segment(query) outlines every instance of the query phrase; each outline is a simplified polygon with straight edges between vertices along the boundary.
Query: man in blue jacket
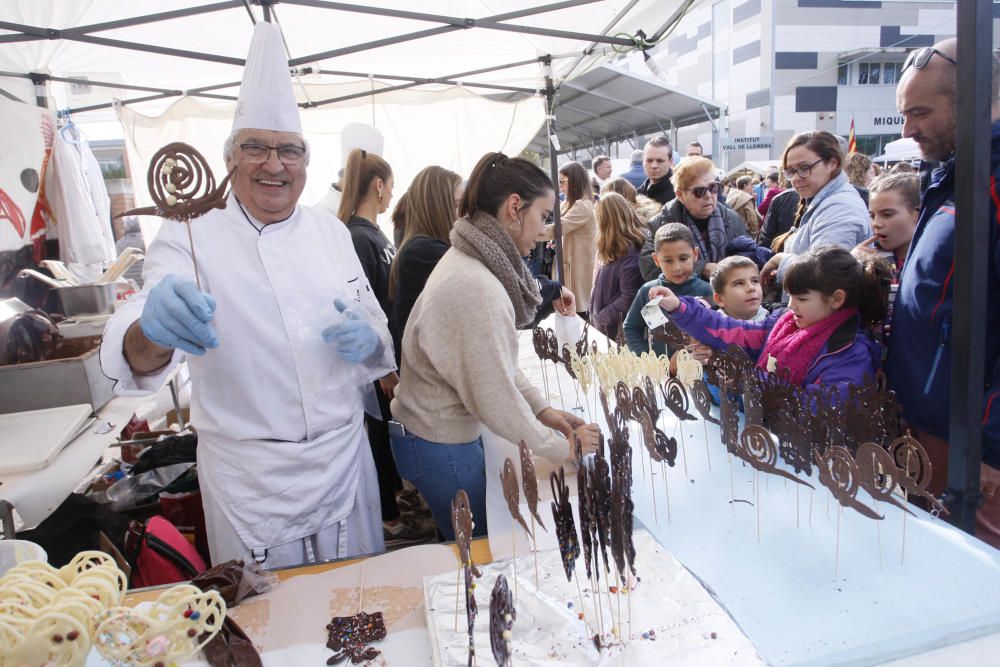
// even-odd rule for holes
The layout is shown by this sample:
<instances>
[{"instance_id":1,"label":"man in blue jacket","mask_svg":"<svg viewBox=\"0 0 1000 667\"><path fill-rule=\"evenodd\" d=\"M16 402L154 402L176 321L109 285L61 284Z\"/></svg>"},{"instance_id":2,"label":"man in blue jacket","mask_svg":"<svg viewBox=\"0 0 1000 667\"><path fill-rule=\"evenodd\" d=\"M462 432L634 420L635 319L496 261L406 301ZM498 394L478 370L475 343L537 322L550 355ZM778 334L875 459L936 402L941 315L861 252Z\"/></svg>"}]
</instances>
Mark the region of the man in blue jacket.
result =
<instances>
[{"instance_id":1,"label":"man in blue jacket","mask_svg":"<svg viewBox=\"0 0 1000 667\"><path fill-rule=\"evenodd\" d=\"M931 175L923 196L919 219L901 277L896 299L886 368L889 381L902 404L904 420L916 430L915 436L925 445L935 467L930 490L939 494L946 484L952 347L950 337L953 303L951 279L954 271L955 189L955 149L956 41L952 39L910 53L897 89L897 106L904 119L903 136L915 138L925 159L942 163ZM977 536L1000 549L1000 410L1000 339L1000 221L997 204L1000 199L1000 61L994 55L991 160L991 219L969 222L990 225L988 281L976 290L987 300L986 339L986 382L983 409L983 459L981 489L985 500L977 513Z\"/></svg>"},{"instance_id":2,"label":"man in blue jacket","mask_svg":"<svg viewBox=\"0 0 1000 667\"><path fill-rule=\"evenodd\" d=\"M631 155L629 170L619 176L625 179L636 188L639 188L646 179L646 175L643 166L643 150L634 150Z\"/></svg>"}]
</instances>

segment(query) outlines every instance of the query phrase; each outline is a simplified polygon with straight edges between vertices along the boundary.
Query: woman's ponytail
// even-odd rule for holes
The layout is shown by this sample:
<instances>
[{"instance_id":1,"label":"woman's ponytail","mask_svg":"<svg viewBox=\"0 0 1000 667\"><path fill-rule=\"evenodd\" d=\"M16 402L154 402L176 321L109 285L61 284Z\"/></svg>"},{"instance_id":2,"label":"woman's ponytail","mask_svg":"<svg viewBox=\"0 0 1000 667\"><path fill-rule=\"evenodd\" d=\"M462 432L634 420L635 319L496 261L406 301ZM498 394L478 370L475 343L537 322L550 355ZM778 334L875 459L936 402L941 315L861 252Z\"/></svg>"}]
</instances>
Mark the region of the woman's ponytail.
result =
<instances>
[{"instance_id":1,"label":"woman's ponytail","mask_svg":"<svg viewBox=\"0 0 1000 667\"><path fill-rule=\"evenodd\" d=\"M778 253L783 252L787 240L798 228L802 217L806 211L807 205L806 200L800 199L799 203L796 210L792 225L788 231L776 237L772 241L771 248L773 252Z\"/></svg>"},{"instance_id":2,"label":"woman's ponytail","mask_svg":"<svg viewBox=\"0 0 1000 667\"><path fill-rule=\"evenodd\" d=\"M862 282L858 309L861 320L863 326L872 326L882 323L887 315L892 271L890 265L883 257L870 253L859 254L856 258L861 266L862 274Z\"/></svg>"}]
</instances>

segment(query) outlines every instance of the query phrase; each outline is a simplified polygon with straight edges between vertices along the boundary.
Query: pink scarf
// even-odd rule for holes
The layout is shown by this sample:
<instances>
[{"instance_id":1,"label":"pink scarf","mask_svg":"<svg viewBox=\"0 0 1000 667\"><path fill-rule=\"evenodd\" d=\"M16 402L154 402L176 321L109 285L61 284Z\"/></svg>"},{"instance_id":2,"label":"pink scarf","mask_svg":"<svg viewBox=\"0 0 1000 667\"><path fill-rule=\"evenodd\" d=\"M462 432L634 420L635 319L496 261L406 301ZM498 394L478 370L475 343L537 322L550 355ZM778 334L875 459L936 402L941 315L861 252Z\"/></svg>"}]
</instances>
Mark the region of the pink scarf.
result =
<instances>
[{"instance_id":1,"label":"pink scarf","mask_svg":"<svg viewBox=\"0 0 1000 667\"><path fill-rule=\"evenodd\" d=\"M788 311L781 316L773 328L760 355L757 366L767 371L769 357L775 357L777 368L793 386L804 384L808 370L833 333L845 322L856 315L857 311L853 308L841 308L824 319L804 329L800 329L795 323L793 313Z\"/></svg>"}]
</instances>

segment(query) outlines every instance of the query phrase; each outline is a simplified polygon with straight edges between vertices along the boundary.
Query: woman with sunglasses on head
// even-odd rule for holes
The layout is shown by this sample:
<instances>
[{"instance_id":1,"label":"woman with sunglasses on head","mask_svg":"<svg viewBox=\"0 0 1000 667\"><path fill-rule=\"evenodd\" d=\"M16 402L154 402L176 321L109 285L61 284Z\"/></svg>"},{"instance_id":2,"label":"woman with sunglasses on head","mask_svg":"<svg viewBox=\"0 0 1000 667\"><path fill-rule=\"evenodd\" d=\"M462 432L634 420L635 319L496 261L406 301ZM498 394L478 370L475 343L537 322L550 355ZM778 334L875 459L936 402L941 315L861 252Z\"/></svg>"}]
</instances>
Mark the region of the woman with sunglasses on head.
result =
<instances>
[{"instance_id":1,"label":"woman with sunglasses on head","mask_svg":"<svg viewBox=\"0 0 1000 667\"><path fill-rule=\"evenodd\" d=\"M761 279L764 284L782 284L784 268L792 258L819 244L832 244L849 250L872 236L870 220L866 205L859 193L850 183L844 170L845 158L837 137L825 130L796 134L787 145L782 158L782 171L800 198L790 230L772 240L771 249L777 253L761 269Z\"/></svg>"},{"instance_id":2,"label":"woman with sunglasses on head","mask_svg":"<svg viewBox=\"0 0 1000 667\"><path fill-rule=\"evenodd\" d=\"M454 539L449 506L459 488L467 492L475 523L475 535L485 535L487 526L485 503L486 474L495 475L497 470L486 471L482 437L484 427L512 444L524 440L535 453L557 464L573 459L578 438L585 454L595 450L600 432L596 425L587 425L577 416L549 407L540 393L519 371L517 327L531 323L542 300L537 283L522 258L529 254L556 204L552 182L542 169L522 158L509 158L501 153L488 153L480 160L470 176L450 238L451 245L432 272L409 317L403 337L401 380L391 407L396 421L390 425L393 452L401 475L413 483L427 501L438 528L447 540Z\"/></svg>"},{"instance_id":3,"label":"woman with sunglasses on head","mask_svg":"<svg viewBox=\"0 0 1000 667\"><path fill-rule=\"evenodd\" d=\"M653 240L657 229L666 223L677 222L685 225L691 230L698 253L694 269L694 275L705 280L709 279L716 266L726 255L726 245L736 237L748 234L742 217L730 208L719 203L721 185L716 179L716 169L711 160L703 157L689 157L673 170L673 183L677 198L665 204L660 214L648 221L649 235L641 253L639 266L645 280L655 280L661 271L651 258L654 251Z\"/></svg>"},{"instance_id":4,"label":"woman with sunglasses on head","mask_svg":"<svg viewBox=\"0 0 1000 667\"><path fill-rule=\"evenodd\" d=\"M564 286L575 295L577 312L586 320L593 284L596 261L597 223L592 188L586 168L576 162L571 162L559 168L559 188L565 199L560 208L564 278ZM554 239L555 225L547 225L539 239L546 241Z\"/></svg>"}]
</instances>

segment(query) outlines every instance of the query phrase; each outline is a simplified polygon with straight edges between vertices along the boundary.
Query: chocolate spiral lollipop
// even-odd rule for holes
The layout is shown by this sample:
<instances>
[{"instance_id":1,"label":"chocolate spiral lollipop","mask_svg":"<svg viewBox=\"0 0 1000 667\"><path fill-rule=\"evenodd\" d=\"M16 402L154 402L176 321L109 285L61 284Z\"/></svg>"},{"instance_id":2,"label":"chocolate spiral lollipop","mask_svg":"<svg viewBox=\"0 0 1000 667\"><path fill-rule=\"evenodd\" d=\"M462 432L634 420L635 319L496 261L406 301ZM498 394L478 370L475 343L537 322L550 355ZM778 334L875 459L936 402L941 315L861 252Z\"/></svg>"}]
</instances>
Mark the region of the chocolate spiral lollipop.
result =
<instances>
[{"instance_id":1,"label":"chocolate spiral lollipop","mask_svg":"<svg viewBox=\"0 0 1000 667\"><path fill-rule=\"evenodd\" d=\"M664 342L669 348L674 349L681 348L688 344L688 338L687 334L671 321L668 321L653 329L649 332L652 338L657 341Z\"/></svg>"},{"instance_id":2,"label":"chocolate spiral lollipop","mask_svg":"<svg viewBox=\"0 0 1000 667\"><path fill-rule=\"evenodd\" d=\"M561 362L572 379L576 380L577 377L573 362L573 354L568 345L564 344L562 348L561 357Z\"/></svg>"},{"instance_id":3,"label":"chocolate spiral lollipop","mask_svg":"<svg viewBox=\"0 0 1000 667\"><path fill-rule=\"evenodd\" d=\"M506 457L501 474L501 481L505 499L512 518L519 522L526 532L533 537L532 533L529 529L527 524L520 512L520 488L512 460Z\"/></svg>"},{"instance_id":4,"label":"chocolate spiral lollipop","mask_svg":"<svg viewBox=\"0 0 1000 667\"><path fill-rule=\"evenodd\" d=\"M600 446L595 455L593 472L589 479L593 500L591 507L591 519L596 522L598 542L606 573L610 571L610 561L608 555L608 548L610 541L611 517L611 470L607 459L604 455L604 444L602 435ZM595 571L599 580L600 572L595 559Z\"/></svg>"},{"instance_id":5,"label":"chocolate spiral lollipop","mask_svg":"<svg viewBox=\"0 0 1000 667\"><path fill-rule=\"evenodd\" d=\"M695 381L692 391L692 395L694 399L695 408L704 420L710 423L718 425L720 421L712 415L711 410L712 403L711 394L706 383L701 378Z\"/></svg>"},{"instance_id":6,"label":"chocolate spiral lollipop","mask_svg":"<svg viewBox=\"0 0 1000 667\"><path fill-rule=\"evenodd\" d=\"M186 222L201 216L215 208L225 208L225 194L230 178L229 174L216 188L215 179L207 161L194 147L182 142L173 142L160 149L154 154L147 172L147 184L154 206L128 210L115 217L150 214L176 221Z\"/></svg>"},{"instance_id":7,"label":"chocolate spiral lollipop","mask_svg":"<svg viewBox=\"0 0 1000 667\"><path fill-rule=\"evenodd\" d=\"M814 456L818 466L820 482L830 490L834 497L842 506L854 509L863 515L876 520L880 520L884 518L866 505L857 500L856 495L859 488L859 473L857 465L846 448L838 446L829 446L824 454L820 454L819 450L814 449Z\"/></svg>"},{"instance_id":8,"label":"chocolate spiral lollipop","mask_svg":"<svg viewBox=\"0 0 1000 667\"><path fill-rule=\"evenodd\" d=\"M942 514L950 514L944 505L932 494L926 489L932 477L932 464L926 451L916 439L907 434L896 439L890 444L889 452L901 474L898 480L901 487L910 495L915 495L924 499L930 503L932 514L936 516Z\"/></svg>"},{"instance_id":9,"label":"chocolate spiral lollipop","mask_svg":"<svg viewBox=\"0 0 1000 667\"><path fill-rule=\"evenodd\" d=\"M585 322L581 336L581 338L576 342L575 347L577 355L582 358L588 354L590 350L589 339L589 322Z\"/></svg>"},{"instance_id":10,"label":"chocolate spiral lollipop","mask_svg":"<svg viewBox=\"0 0 1000 667\"><path fill-rule=\"evenodd\" d=\"M490 597L490 640L492 652L495 659L500 667L509 667L511 663L511 644L513 623L516 618L516 612L513 602L513 598L505 577L502 573L497 578Z\"/></svg>"},{"instance_id":11,"label":"chocolate spiral lollipop","mask_svg":"<svg viewBox=\"0 0 1000 667\"><path fill-rule=\"evenodd\" d=\"M899 479L903 473L895 464L891 456L885 449L874 443L866 442L859 446L855 455L855 459L858 469L860 486L864 489L876 500L880 500L891 504L914 516L913 512L897 499L893 492L899 483Z\"/></svg>"},{"instance_id":12,"label":"chocolate spiral lollipop","mask_svg":"<svg viewBox=\"0 0 1000 667\"><path fill-rule=\"evenodd\" d=\"M632 393L624 381L619 381L616 385L615 390L617 407L626 419L634 419L634 408L632 400Z\"/></svg>"},{"instance_id":13,"label":"chocolate spiral lollipop","mask_svg":"<svg viewBox=\"0 0 1000 667\"><path fill-rule=\"evenodd\" d=\"M692 421L697 419L689 413L689 401L686 390L681 382L676 378L671 377L667 379L663 386L662 391L666 407L679 419L683 421Z\"/></svg>"},{"instance_id":14,"label":"chocolate spiral lollipop","mask_svg":"<svg viewBox=\"0 0 1000 667\"><path fill-rule=\"evenodd\" d=\"M557 338L554 332L550 327L546 331L546 352L548 360L549 360L556 364L561 363L561 356Z\"/></svg>"},{"instance_id":15,"label":"chocolate spiral lollipop","mask_svg":"<svg viewBox=\"0 0 1000 667\"><path fill-rule=\"evenodd\" d=\"M519 444L519 451L521 470L522 484L529 511L542 529L547 531L538 513L538 496L537 475L531 453L523 439Z\"/></svg>"},{"instance_id":16,"label":"chocolate spiral lollipop","mask_svg":"<svg viewBox=\"0 0 1000 667\"><path fill-rule=\"evenodd\" d=\"M569 490L565 482L565 472L561 465L558 472L553 471L550 476L550 483L553 495L551 506L559 545L560 553L567 580L571 582L576 560L580 556L580 551L572 509L569 499Z\"/></svg>"},{"instance_id":17,"label":"chocolate spiral lollipop","mask_svg":"<svg viewBox=\"0 0 1000 667\"><path fill-rule=\"evenodd\" d=\"M740 442L736 454L740 459L745 461L755 469L761 472L786 478L803 485L813 488L811 484L784 470L776 467L777 459L777 447L771 434L763 427L756 425L750 425L745 427L740 437Z\"/></svg>"}]
</instances>

